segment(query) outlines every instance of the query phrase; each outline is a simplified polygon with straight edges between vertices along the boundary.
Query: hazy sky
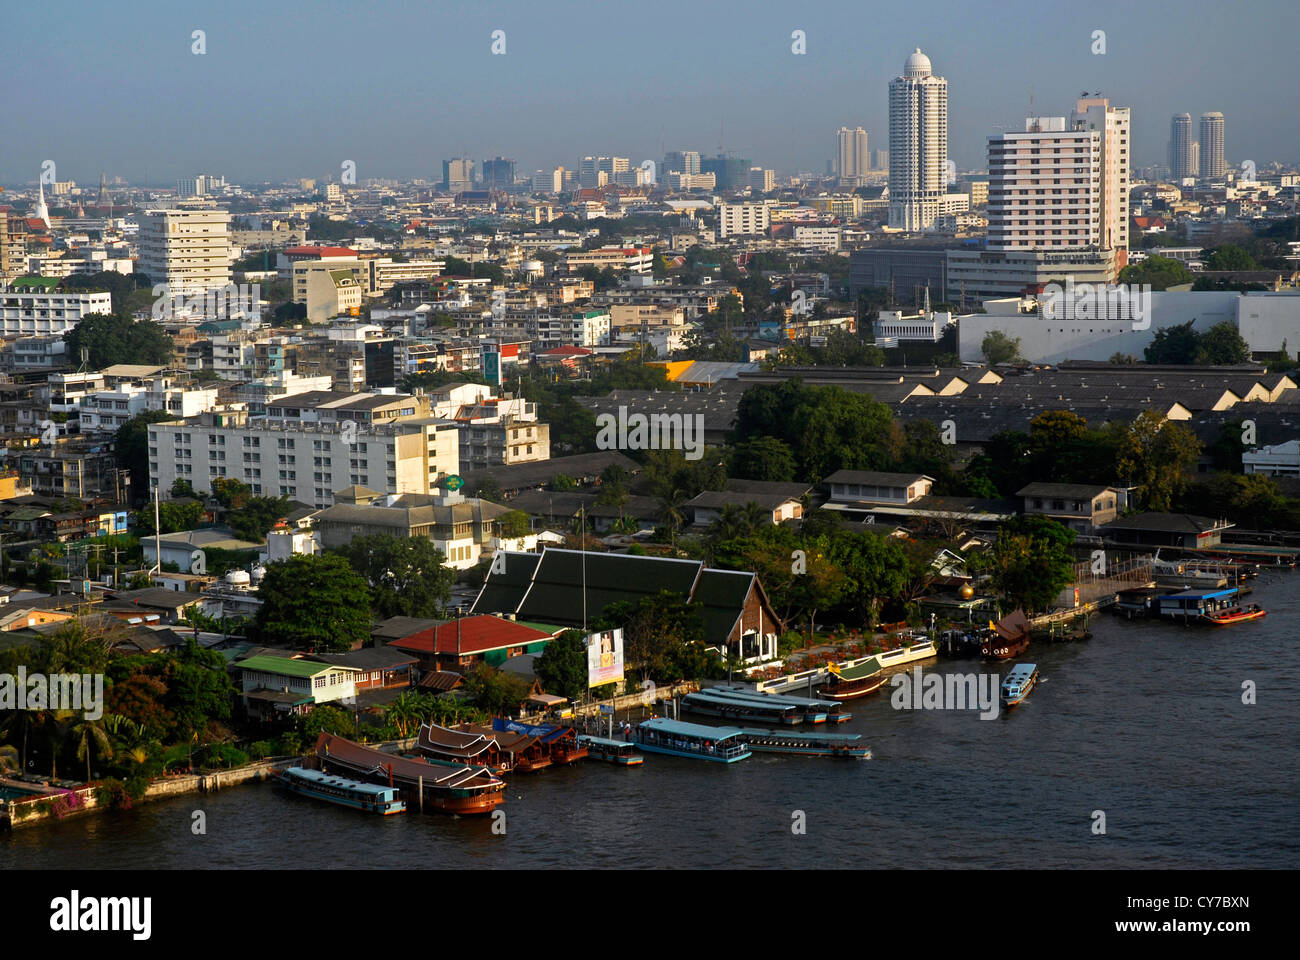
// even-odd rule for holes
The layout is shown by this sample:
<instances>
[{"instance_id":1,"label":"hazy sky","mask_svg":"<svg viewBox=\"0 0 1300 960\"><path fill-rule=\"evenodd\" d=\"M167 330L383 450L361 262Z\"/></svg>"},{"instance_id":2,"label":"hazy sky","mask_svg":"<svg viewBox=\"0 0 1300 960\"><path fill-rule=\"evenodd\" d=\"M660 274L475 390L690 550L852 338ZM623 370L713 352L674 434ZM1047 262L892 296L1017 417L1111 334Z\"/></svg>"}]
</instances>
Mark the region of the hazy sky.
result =
<instances>
[{"instance_id":1,"label":"hazy sky","mask_svg":"<svg viewBox=\"0 0 1300 960\"><path fill-rule=\"evenodd\" d=\"M930 2L667 0L478 0L226 1L199 4L166 0L65 3L9 3L4 25L8 64L5 107L0 118L0 183L34 182L45 159L56 161L58 179L96 183L100 172L162 184L200 172L224 174L236 182L338 174L343 160L356 161L358 177L439 178L442 157L512 156L523 173L601 153L656 160L664 149L729 150L775 169L824 171L839 125L866 127L871 149L887 147L887 84L918 45L950 84L950 154L960 169L984 167L984 139L1002 126L1021 129L1032 94L1035 114L1065 115L1081 91L1099 91L1134 112L1134 165L1163 162L1171 113L1225 113L1228 162L1300 161L1299 97L1292 79L1300 5L1294 0L1248 0L1227 4L1198 0L1167 4L941 0ZM806 32L806 55L790 52L795 29ZM1091 53L1093 30L1105 30L1106 54ZM191 53L193 30L206 32L206 54ZM492 33L505 30L505 55L491 54Z\"/></svg>"}]
</instances>

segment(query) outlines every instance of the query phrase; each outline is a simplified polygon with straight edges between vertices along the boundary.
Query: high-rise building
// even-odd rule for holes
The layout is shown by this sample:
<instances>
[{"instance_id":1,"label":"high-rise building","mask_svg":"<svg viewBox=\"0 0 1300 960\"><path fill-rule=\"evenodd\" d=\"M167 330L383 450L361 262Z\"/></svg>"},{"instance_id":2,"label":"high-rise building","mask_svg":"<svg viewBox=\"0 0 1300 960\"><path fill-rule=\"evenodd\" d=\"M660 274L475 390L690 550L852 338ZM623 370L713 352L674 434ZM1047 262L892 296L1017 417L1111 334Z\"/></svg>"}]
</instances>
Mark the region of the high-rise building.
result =
<instances>
[{"instance_id":1,"label":"high-rise building","mask_svg":"<svg viewBox=\"0 0 1300 960\"><path fill-rule=\"evenodd\" d=\"M1129 235L1130 211L1129 199L1131 174L1131 118L1129 108L1112 107L1106 97L1091 96L1079 99L1071 116L1071 125L1101 133L1100 245L1103 250L1115 250L1118 269L1126 265Z\"/></svg>"},{"instance_id":2,"label":"high-rise building","mask_svg":"<svg viewBox=\"0 0 1300 960\"><path fill-rule=\"evenodd\" d=\"M701 160L701 172L715 174L717 190L741 190L749 185L749 171L752 165L749 159L723 154Z\"/></svg>"},{"instance_id":3,"label":"high-rise building","mask_svg":"<svg viewBox=\"0 0 1300 960\"><path fill-rule=\"evenodd\" d=\"M139 232L139 272L147 275L153 284L167 284L172 295L187 295L226 285L231 281L229 227L230 213L214 209L164 209L146 211L141 220Z\"/></svg>"},{"instance_id":4,"label":"high-rise building","mask_svg":"<svg viewBox=\"0 0 1300 960\"><path fill-rule=\"evenodd\" d=\"M718 206L719 220L718 237L722 238L738 235L760 235L766 233L770 225L770 208L764 203L747 203L731 204L723 203Z\"/></svg>"},{"instance_id":5,"label":"high-rise building","mask_svg":"<svg viewBox=\"0 0 1300 960\"><path fill-rule=\"evenodd\" d=\"M1080 127L1068 129L1065 117L1035 117L1026 119L1025 131L1006 132L989 137L988 150L989 175L988 230L987 248L991 250L1031 249L1035 250L1074 249L1100 246L1101 132Z\"/></svg>"},{"instance_id":6,"label":"high-rise building","mask_svg":"<svg viewBox=\"0 0 1300 960\"><path fill-rule=\"evenodd\" d=\"M582 158L579 165L578 178L579 186L584 189L595 189L606 185L609 181L608 171L601 169L601 162L610 160L607 158L587 156Z\"/></svg>"},{"instance_id":7,"label":"high-rise building","mask_svg":"<svg viewBox=\"0 0 1300 960\"><path fill-rule=\"evenodd\" d=\"M758 167L752 167L749 174L749 185L752 191L766 193L775 189L775 170Z\"/></svg>"},{"instance_id":8,"label":"high-rise building","mask_svg":"<svg viewBox=\"0 0 1300 960\"><path fill-rule=\"evenodd\" d=\"M443 175L442 184L443 190L453 193L459 193L473 190L473 162L467 158L457 158L443 161L442 166Z\"/></svg>"},{"instance_id":9,"label":"high-rise building","mask_svg":"<svg viewBox=\"0 0 1300 960\"><path fill-rule=\"evenodd\" d=\"M1193 141L1190 113L1172 115L1171 130L1169 145L1169 164L1171 178L1176 182L1196 175L1196 170L1192 158Z\"/></svg>"},{"instance_id":10,"label":"high-rise building","mask_svg":"<svg viewBox=\"0 0 1300 960\"><path fill-rule=\"evenodd\" d=\"M481 180L485 188L489 190L508 190L513 186L515 178L515 160L501 157L484 160L481 166Z\"/></svg>"},{"instance_id":11,"label":"high-rise building","mask_svg":"<svg viewBox=\"0 0 1300 960\"><path fill-rule=\"evenodd\" d=\"M701 173L701 157L697 151L670 151L665 154L663 161L665 173L675 172L688 175L695 175Z\"/></svg>"},{"instance_id":12,"label":"high-rise building","mask_svg":"<svg viewBox=\"0 0 1300 960\"><path fill-rule=\"evenodd\" d=\"M841 127L837 132L838 175L842 181L856 181L865 176L869 169L868 135L864 128L859 127L852 129Z\"/></svg>"},{"instance_id":13,"label":"high-rise building","mask_svg":"<svg viewBox=\"0 0 1300 960\"><path fill-rule=\"evenodd\" d=\"M872 169L877 171L889 169L890 159L889 149L877 149L872 152L873 158Z\"/></svg>"},{"instance_id":14,"label":"high-rise building","mask_svg":"<svg viewBox=\"0 0 1300 960\"><path fill-rule=\"evenodd\" d=\"M1204 179L1211 179L1224 177L1227 171L1224 142L1224 116L1220 111L1202 113L1200 120L1200 139L1199 176Z\"/></svg>"},{"instance_id":15,"label":"high-rise building","mask_svg":"<svg viewBox=\"0 0 1300 960\"><path fill-rule=\"evenodd\" d=\"M539 170L535 172L532 178L532 192L538 194L557 194L562 192L565 171L563 167L558 167L550 171Z\"/></svg>"},{"instance_id":16,"label":"high-rise building","mask_svg":"<svg viewBox=\"0 0 1300 960\"><path fill-rule=\"evenodd\" d=\"M946 79L933 76L931 62L918 48L906 59L903 74L890 83L889 192L889 226L910 232L930 229L940 214L948 179L948 95Z\"/></svg>"}]
</instances>

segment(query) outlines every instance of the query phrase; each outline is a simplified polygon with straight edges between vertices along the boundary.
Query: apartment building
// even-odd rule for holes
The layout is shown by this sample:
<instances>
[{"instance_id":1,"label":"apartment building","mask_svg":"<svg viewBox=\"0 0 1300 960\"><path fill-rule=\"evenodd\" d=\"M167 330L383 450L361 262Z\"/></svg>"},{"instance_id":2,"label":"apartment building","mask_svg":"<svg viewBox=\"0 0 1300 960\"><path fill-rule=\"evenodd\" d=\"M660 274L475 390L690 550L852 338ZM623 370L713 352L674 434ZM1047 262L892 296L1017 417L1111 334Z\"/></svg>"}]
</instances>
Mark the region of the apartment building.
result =
<instances>
[{"instance_id":1,"label":"apartment building","mask_svg":"<svg viewBox=\"0 0 1300 960\"><path fill-rule=\"evenodd\" d=\"M111 293L106 292L58 291L59 282L57 278L21 277L6 286L0 296L0 317L3 321L2 336L13 337L61 335L76 326L84 316L94 313L112 313Z\"/></svg>"},{"instance_id":2,"label":"apartment building","mask_svg":"<svg viewBox=\"0 0 1300 960\"><path fill-rule=\"evenodd\" d=\"M230 263L229 212L213 209L164 209L146 211L140 219L138 272L146 274L153 284L166 284L173 295L189 295L224 286L231 281Z\"/></svg>"},{"instance_id":3,"label":"apartment building","mask_svg":"<svg viewBox=\"0 0 1300 960\"><path fill-rule=\"evenodd\" d=\"M119 503L126 484L126 477L120 477L111 440L72 436L56 438L53 443L44 442L23 447L10 446L3 454L5 468L18 474L20 486L29 487L37 495L85 499L109 499Z\"/></svg>"},{"instance_id":4,"label":"apartment building","mask_svg":"<svg viewBox=\"0 0 1300 960\"><path fill-rule=\"evenodd\" d=\"M99 432L115 432L131 418L147 410L162 411L178 417L193 417L215 408L218 400L218 389L214 387L187 387L175 385L172 379L165 377L155 377L139 382L123 382L110 389L99 390L81 399L79 409L80 432L84 434Z\"/></svg>"},{"instance_id":5,"label":"apartment building","mask_svg":"<svg viewBox=\"0 0 1300 960\"><path fill-rule=\"evenodd\" d=\"M234 477L250 485L256 494L281 495L322 508L334 503L333 491L356 485L394 493L429 493L447 476L459 472L459 446L457 425L427 416L428 404L423 398L393 395L321 393L298 394L268 403L268 416L251 419L243 408L216 410L184 422L149 425L150 480L166 489L177 479L187 479L197 492L208 492L215 477Z\"/></svg>"},{"instance_id":6,"label":"apartment building","mask_svg":"<svg viewBox=\"0 0 1300 960\"><path fill-rule=\"evenodd\" d=\"M536 405L521 398L486 398L459 407L453 418L460 431L460 468L468 472L494 467L546 460L550 457L549 424L538 422Z\"/></svg>"},{"instance_id":7,"label":"apartment building","mask_svg":"<svg viewBox=\"0 0 1300 960\"><path fill-rule=\"evenodd\" d=\"M586 251L577 250L566 252L562 261L567 271L573 273L584 267L609 268L617 272L626 272L634 274L645 274L651 271L653 263L652 247L641 247L613 248L607 247Z\"/></svg>"},{"instance_id":8,"label":"apartment building","mask_svg":"<svg viewBox=\"0 0 1300 960\"><path fill-rule=\"evenodd\" d=\"M766 233L770 225L770 209L767 204L757 203L730 204L724 203L718 205L719 220L718 225L718 238L741 235L761 235Z\"/></svg>"}]
</instances>

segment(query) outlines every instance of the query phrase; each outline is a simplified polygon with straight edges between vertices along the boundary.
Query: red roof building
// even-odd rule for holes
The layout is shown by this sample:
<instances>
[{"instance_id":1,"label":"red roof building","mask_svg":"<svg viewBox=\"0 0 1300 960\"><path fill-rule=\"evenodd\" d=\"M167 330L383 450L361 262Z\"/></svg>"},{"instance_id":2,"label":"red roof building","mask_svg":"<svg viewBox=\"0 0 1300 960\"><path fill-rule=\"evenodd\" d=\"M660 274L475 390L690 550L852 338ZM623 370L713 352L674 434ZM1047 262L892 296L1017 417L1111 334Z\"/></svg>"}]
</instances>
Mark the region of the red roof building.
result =
<instances>
[{"instance_id":1,"label":"red roof building","mask_svg":"<svg viewBox=\"0 0 1300 960\"><path fill-rule=\"evenodd\" d=\"M422 670L455 670L481 662L496 666L513 656L540 653L555 634L519 622L487 614L480 614L449 621L391 641L387 644L418 657Z\"/></svg>"}]
</instances>

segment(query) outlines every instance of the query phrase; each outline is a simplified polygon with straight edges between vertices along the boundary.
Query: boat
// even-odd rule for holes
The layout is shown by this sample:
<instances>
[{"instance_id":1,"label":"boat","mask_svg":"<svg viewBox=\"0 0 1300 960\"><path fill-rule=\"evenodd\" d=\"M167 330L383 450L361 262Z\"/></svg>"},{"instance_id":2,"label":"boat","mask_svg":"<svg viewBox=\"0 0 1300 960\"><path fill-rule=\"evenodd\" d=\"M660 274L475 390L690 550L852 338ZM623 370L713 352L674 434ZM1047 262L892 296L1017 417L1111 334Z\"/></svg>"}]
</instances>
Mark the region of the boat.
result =
<instances>
[{"instance_id":1,"label":"boat","mask_svg":"<svg viewBox=\"0 0 1300 960\"><path fill-rule=\"evenodd\" d=\"M482 734L493 738L496 742L503 760L509 763L512 771L518 773L527 773L536 772L551 766L552 760L548 748L535 737L523 733L497 730L490 726L466 725L463 729L468 732Z\"/></svg>"},{"instance_id":2,"label":"boat","mask_svg":"<svg viewBox=\"0 0 1300 960\"><path fill-rule=\"evenodd\" d=\"M981 646L981 655L988 659L1003 660L1010 659L1024 652L1029 647L1031 627L1030 622L1022 611L1016 610L995 624L990 623L992 632L988 635Z\"/></svg>"},{"instance_id":3,"label":"boat","mask_svg":"<svg viewBox=\"0 0 1300 960\"><path fill-rule=\"evenodd\" d=\"M1240 604L1240 591L1236 586L1208 591L1198 590L1185 590L1161 595L1158 599L1159 615L1188 623L1204 619L1210 619L1223 613L1241 609Z\"/></svg>"},{"instance_id":4,"label":"boat","mask_svg":"<svg viewBox=\"0 0 1300 960\"><path fill-rule=\"evenodd\" d=\"M780 703L792 705L801 713L804 723L842 723L851 719L852 714L844 710L842 704L833 700L825 700L782 693L775 693L737 685L720 685L707 688L707 692L726 697L762 704Z\"/></svg>"},{"instance_id":5,"label":"boat","mask_svg":"<svg viewBox=\"0 0 1300 960\"><path fill-rule=\"evenodd\" d=\"M939 638L940 649L947 657L958 658L978 655L983 641L983 634L980 630L954 628L943 631Z\"/></svg>"},{"instance_id":6,"label":"boat","mask_svg":"<svg viewBox=\"0 0 1300 960\"><path fill-rule=\"evenodd\" d=\"M771 703L719 693L708 689L686 694L681 701L683 707L693 713L734 721L757 722L791 726L803 723L804 713L797 705L772 698Z\"/></svg>"},{"instance_id":7,"label":"boat","mask_svg":"<svg viewBox=\"0 0 1300 960\"><path fill-rule=\"evenodd\" d=\"M871 759L870 748L858 742L861 736L854 734L847 735L822 733L780 732L746 728L741 730L741 738L750 751L794 755L857 759Z\"/></svg>"},{"instance_id":8,"label":"boat","mask_svg":"<svg viewBox=\"0 0 1300 960\"><path fill-rule=\"evenodd\" d=\"M912 638L916 641L909 646L884 651L874 655L882 668L898 666L916 661L938 656L938 650L934 641L927 638Z\"/></svg>"},{"instance_id":9,"label":"boat","mask_svg":"<svg viewBox=\"0 0 1300 960\"><path fill-rule=\"evenodd\" d=\"M460 814L489 813L504 801L505 782L481 766L450 767L432 764L423 760L398 756L356 743L323 731L318 737L315 752L325 772L341 772L361 780L400 788L405 800L442 812Z\"/></svg>"},{"instance_id":10,"label":"boat","mask_svg":"<svg viewBox=\"0 0 1300 960\"><path fill-rule=\"evenodd\" d=\"M399 797L400 792L396 787L386 786L349 779L310 769L294 766L279 772L275 775L277 783L290 792L366 812L388 815L403 813L406 809L405 801Z\"/></svg>"},{"instance_id":11,"label":"boat","mask_svg":"<svg viewBox=\"0 0 1300 960\"><path fill-rule=\"evenodd\" d=\"M1036 664L1030 663L1022 663L1014 666L1004 679L1001 686L1001 701L1003 706L1010 707L1018 705L1023 702L1036 684L1038 676Z\"/></svg>"},{"instance_id":12,"label":"boat","mask_svg":"<svg viewBox=\"0 0 1300 960\"><path fill-rule=\"evenodd\" d=\"M713 727L663 718L651 718L640 723L633 731L634 740L644 751L729 764L748 758L752 754L742 738L742 729L733 727Z\"/></svg>"},{"instance_id":13,"label":"boat","mask_svg":"<svg viewBox=\"0 0 1300 960\"><path fill-rule=\"evenodd\" d=\"M1266 616L1266 611L1255 604L1251 604L1248 608L1235 608L1214 613L1208 613L1203 615L1202 619L1209 623L1219 626L1226 626L1261 619Z\"/></svg>"},{"instance_id":14,"label":"boat","mask_svg":"<svg viewBox=\"0 0 1300 960\"><path fill-rule=\"evenodd\" d=\"M579 743L576 728L557 724L533 725L497 717L492 720L492 729L499 733L514 733L532 737L544 748L553 763L564 765L583 759L588 753Z\"/></svg>"},{"instance_id":15,"label":"boat","mask_svg":"<svg viewBox=\"0 0 1300 960\"><path fill-rule=\"evenodd\" d=\"M822 695L835 701L847 701L868 695L876 691L884 684L886 677L877 658L872 657L855 665L841 668L837 665L832 665L825 680L820 689Z\"/></svg>"},{"instance_id":16,"label":"boat","mask_svg":"<svg viewBox=\"0 0 1300 960\"><path fill-rule=\"evenodd\" d=\"M421 726L417 740L417 748L423 759L435 764L464 766L469 765L486 767L495 775L502 775L514 769L511 755L502 751L495 737L481 732L454 730L430 723Z\"/></svg>"},{"instance_id":17,"label":"boat","mask_svg":"<svg viewBox=\"0 0 1300 960\"><path fill-rule=\"evenodd\" d=\"M642 765L644 757L636 751L633 742L588 735L578 735L578 742L587 750L587 754L591 759L623 766Z\"/></svg>"}]
</instances>

